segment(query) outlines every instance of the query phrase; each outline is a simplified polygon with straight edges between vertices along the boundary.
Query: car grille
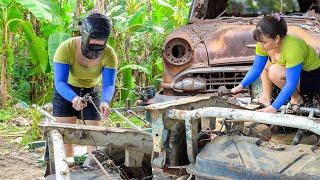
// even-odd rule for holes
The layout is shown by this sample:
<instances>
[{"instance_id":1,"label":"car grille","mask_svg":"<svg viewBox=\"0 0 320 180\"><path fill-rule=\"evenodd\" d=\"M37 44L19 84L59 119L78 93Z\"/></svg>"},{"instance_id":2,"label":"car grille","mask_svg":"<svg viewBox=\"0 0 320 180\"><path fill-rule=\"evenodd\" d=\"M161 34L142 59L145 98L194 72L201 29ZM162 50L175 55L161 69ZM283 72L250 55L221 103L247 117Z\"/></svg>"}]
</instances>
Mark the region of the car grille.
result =
<instances>
[{"instance_id":1,"label":"car grille","mask_svg":"<svg viewBox=\"0 0 320 180\"><path fill-rule=\"evenodd\" d=\"M211 73L198 73L190 75L190 76L194 77L198 77L204 79L206 82L206 88L204 92L217 92L219 87L221 86L225 86L227 89L231 89L239 84L245 76L246 72L213 72Z\"/></svg>"}]
</instances>

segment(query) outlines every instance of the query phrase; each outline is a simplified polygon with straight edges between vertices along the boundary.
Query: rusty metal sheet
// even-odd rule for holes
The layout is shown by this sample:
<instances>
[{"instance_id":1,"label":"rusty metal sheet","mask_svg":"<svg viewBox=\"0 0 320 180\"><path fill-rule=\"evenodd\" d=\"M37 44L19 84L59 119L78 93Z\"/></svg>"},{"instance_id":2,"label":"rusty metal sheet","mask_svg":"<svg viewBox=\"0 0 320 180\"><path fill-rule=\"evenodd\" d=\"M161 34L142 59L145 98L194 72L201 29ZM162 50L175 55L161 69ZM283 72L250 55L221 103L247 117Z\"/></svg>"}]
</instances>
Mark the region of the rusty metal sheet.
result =
<instances>
[{"instance_id":1,"label":"rusty metal sheet","mask_svg":"<svg viewBox=\"0 0 320 180\"><path fill-rule=\"evenodd\" d=\"M177 100L178 101L171 101L159 103L153 104L146 106L146 110L150 111L163 110L167 108L173 107L174 106L188 104L192 103L206 100L210 100L211 95L206 95L202 96L197 96L189 97Z\"/></svg>"},{"instance_id":2,"label":"rusty metal sheet","mask_svg":"<svg viewBox=\"0 0 320 180\"><path fill-rule=\"evenodd\" d=\"M255 49L247 46L247 45L256 43L255 42L252 36L252 30L254 26L242 25L235 26L228 25L220 27L222 28L213 33L207 36L205 39L209 56L209 63L210 65L244 63L248 63L252 62L255 53Z\"/></svg>"},{"instance_id":3,"label":"rusty metal sheet","mask_svg":"<svg viewBox=\"0 0 320 180\"><path fill-rule=\"evenodd\" d=\"M218 137L206 145L204 149L198 154L195 164L190 168L197 177L207 178L210 179L214 177L221 177L235 179L277 179L281 178L310 179L319 179L320 175L320 172L317 165L320 163L319 150L313 152L310 145L304 145L300 144L296 146L286 145L281 145L284 147L280 150L276 150L269 147L261 147L255 143L259 140L257 138L238 136L233 136L229 137L223 136L225 137Z\"/></svg>"},{"instance_id":4,"label":"rusty metal sheet","mask_svg":"<svg viewBox=\"0 0 320 180\"><path fill-rule=\"evenodd\" d=\"M50 132L53 128L57 130L62 134L64 143L69 144L90 145L95 146L112 147L130 149L135 150L139 152L143 152L150 155L152 151L152 136L144 131L135 130L131 129L115 128L107 128L99 126L77 125L73 124L53 123L43 123L38 126L46 132Z\"/></svg>"}]
</instances>

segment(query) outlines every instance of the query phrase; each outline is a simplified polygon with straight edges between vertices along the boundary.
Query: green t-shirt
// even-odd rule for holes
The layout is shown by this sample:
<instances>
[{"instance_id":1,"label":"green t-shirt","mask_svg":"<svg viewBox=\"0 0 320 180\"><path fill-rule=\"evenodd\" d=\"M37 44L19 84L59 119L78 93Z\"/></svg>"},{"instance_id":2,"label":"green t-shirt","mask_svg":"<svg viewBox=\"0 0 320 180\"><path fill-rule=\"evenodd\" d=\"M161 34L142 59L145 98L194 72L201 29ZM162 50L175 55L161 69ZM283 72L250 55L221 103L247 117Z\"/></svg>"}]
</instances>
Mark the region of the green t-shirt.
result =
<instances>
[{"instance_id":1,"label":"green t-shirt","mask_svg":"<svg viewBox=\"0 0 320 180\"><path fill-rule=\"evenodd\" d=\"M314 49L303 40L291 35L286 35L282 43L280 58L276 63L285 66L286 68L290 68L302 63L302 70L307 71L311 71L316 69L320 67L320 59L318 55ZM257 43L256 50L256 54L262 56L268 56L268 52L264 51L260 43Z\"/></svg>"},{"instance_id":2,"label":"green t-shirt","mask_svg":"<svg viewBox=\"0 0 320 180\"><path fill-rule=\"evenodd\" d=\"M56 62L70 65L70 69L69 74L68 83L75 87L88 88L96 86L99 83L103 67L111 68L113 69L117 69L118 63L116 55L112 47L107 45L102 54L100 62L97 66L93 67L87 67L80 65L76 59L76 36L75 38L71 38L61 43L57 49L54 56L54 62Z\"/></svg>"}]
</instances>

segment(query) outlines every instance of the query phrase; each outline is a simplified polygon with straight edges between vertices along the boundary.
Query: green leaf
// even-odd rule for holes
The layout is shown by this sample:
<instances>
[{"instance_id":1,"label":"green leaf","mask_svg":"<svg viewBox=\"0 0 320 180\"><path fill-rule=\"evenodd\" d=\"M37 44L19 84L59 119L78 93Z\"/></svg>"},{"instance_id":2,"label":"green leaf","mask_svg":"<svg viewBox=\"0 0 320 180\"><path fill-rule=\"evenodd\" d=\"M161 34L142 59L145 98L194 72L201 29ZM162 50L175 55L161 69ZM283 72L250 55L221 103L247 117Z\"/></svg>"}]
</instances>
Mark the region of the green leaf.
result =
<instances>
[{"instance_id":1,"label":"green leaf","mask_svg":"<svg viewBox=\"0 0 320 180\"><path fill-rule=\"evenodd\" d=\"M163 72L164 67L163 66L162 58L158 58L155 63L156 64L154 64L158 71Z\"/></svg>"},{"instance_id":2,"label":"green leaf","mask_svg":"<svg viewBox=\"0 0 320 180\"><path fill-rule=\"evenodd\" d=\"M7 6L13 1L11 0L0 0L0 5Z\"/></svg>"},{"instance_id":3,"label":"green leaf","mask_svg":"<svg viewBox=\"0 0 320 180\"><path fill-rule=\"evenodd\" d=\"M36 36L32 28L32 24L29 22L23 22L22 25L25 35L26 38L29 43L29 52L31 59L32 64L35 66L34 71L34 72L38 73L39 71L45 73L49 62L48 55L46 48L46 42L45 40L41 38Z\"/></svg>"},{"instance_id":4,"label":"green leaf","mask_svg":"<svg viewBox=\"0 0 320 180\"><path fill-rule=\"evenodd\" d=\"M33 1L25 0L14 0L18 3L21 4L23 8L25 8L32 13L35 17L41 21L52 21L52 16L50 6L50 1L42 0L31 0Z\"/></svg>"},{"instance_id":5,"label":"green leaf","mask_svg":"<svg viewBox=\"0 0 320 180\"><path fill-rule=\"evenodd\" d=\"M32 40L36 38L36 36L33 30L32 24L29 22L24 22L23 24L22 22L23 31L24 29L24 34L26 38L29 43L33 41Z\"/></svg>"},{"instance_id":6,"label":"green leaf","mask_svg":"<svg viewBox=\"0 0 320 180\"><path fill-rule=\"evenodd\" d=\"M72 7L74 10L76 7L77 0L68 0L68 5Z\"/></svg>"},{"instance_id":7,"label":"green leaf","mask_svg":"<svg viewBox=\"0 0 320 180\"><path fill-rule=\"evenodd\" d=\"M20 11L15 3L13 3L10 7L8 13L8 21L14 19L22 19L22 15ZM17 28L19 23L21 22L17 21L11 21L9 25L9 28L11 32L17 31L16 30Z\"/></svg>"},{"instance_id":8,"label":"green leaf","mask_svg":"<svg viewBox=\"0 0 320 180\"><path fill-rule=\"evenodd\" d=\"M131 89L134 89L135 85L134 80L134 78L132 74L132 69L130 68L127 68L123 69L121 74L122 78L122 87L123 89L121 91L121 98L120 96L121 101L125 101L128 97Z\"/></svg>"},{"instance_id":9,"label":"green leaf","mask_svg":"<svg viewBox=\"0 0 320 180\"><path fill-rule=\"evenodd\" d=\"M176 9L169 3L163 0L156 0L157 4L160 6L162 6L172 10L173 11Z\"/></svg>"},{"instance_id":10,"label":"green leaf","mask_svg":"<svg viewBox=\"0 0 320 180\"><path fill-rule=\"evenodd\" d=\"M61 43L66 40L70 38L72 36L69 34L61 32L56 32L58 33L54 33L49 36L48 43L48 49L49 57L50 61L52 61L56 50Z\"/></svg>"},{"instance_id":11,"label":"green leaf","mask_svg":"<svg viewBox=\"0 0 320 180\"><path fill-rule=\"evenodd\" d=\"M135 24L137 25L129 26L128 29L130 32L142 32L146 31L146 27L141 24Z\"/></svg>"},{"instance_id":12,"label":"green leaf","mask_svg":"<svg viewBox=\"0 0 320 180\"><path fill-rule=\"evenodd\" d=\"M26 75L30 76L34 76L41 73L41 68L38 66L33 68L28 72L28 74Z\"/></svg>"},{"instance_id":13,"label":"green leaf","mask_svg":"<svg viewBox=\"0 0 320 180\"><path fill-rule=\"evenodd\" d=\"M144 23L144 14L145 8L140 8L140 10L136 12L136 13L131 16L131 17L128 21L128 26L130 26L139 25Z\"/></svg>"},{"instance_id":14,"label":"green leaf","mask_svg":"<svg viewBox=\"0 0 320 180\"><path fill-rule=\"evenodd\" d=\"M123 71L127 69L135 70L139 70L137 71L142 72L146 74L150 74L150 70L149 72L146 68L136 64L130 64L126 65L120 68L119 71Z\"/></svg>"},{"instance_id":15,"label":"green leaf","mask_svg":"<svg viewBox=\"0 0 320 180\"><path fill-rule=\"evenodd\" d=\"M50 8L50 13L52 16L52 21L49 22L53 24L54 25L58 25L63 23L63 20L61 16L62 12L67 9L67 6L65 6L62 10L61 6L57 3L53 1L49 1L48 4L48 5Z\"/></svg>"}]
</instances>

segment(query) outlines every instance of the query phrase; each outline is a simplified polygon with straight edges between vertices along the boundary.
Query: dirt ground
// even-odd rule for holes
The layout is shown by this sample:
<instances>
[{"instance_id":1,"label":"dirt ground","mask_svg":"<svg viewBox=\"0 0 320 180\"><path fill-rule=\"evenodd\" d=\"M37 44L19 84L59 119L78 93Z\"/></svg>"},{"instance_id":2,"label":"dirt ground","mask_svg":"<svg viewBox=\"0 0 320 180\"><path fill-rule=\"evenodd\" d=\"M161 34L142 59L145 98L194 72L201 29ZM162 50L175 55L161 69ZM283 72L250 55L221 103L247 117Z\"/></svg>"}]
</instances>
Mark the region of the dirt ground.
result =
<instances>
[{"instance_id":1,"label":"dirt ground","mask_svg":"<svg viewBox=\"0 0 320 180\"><path fill-rule=\"evenodd\" d=\"M43 175L44 173L45 167L36 162L39 157L40 152L37 153L22 149L13 143L9 143L12 139L4 139L0 137L0 180L40 180L44 179Z\"/></svg>"}]
</instances>

